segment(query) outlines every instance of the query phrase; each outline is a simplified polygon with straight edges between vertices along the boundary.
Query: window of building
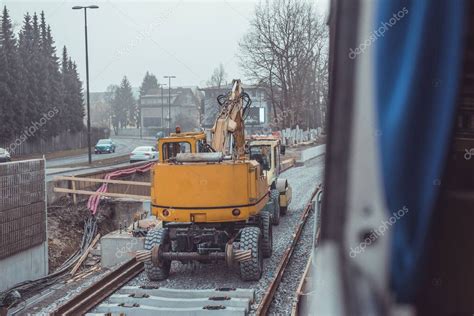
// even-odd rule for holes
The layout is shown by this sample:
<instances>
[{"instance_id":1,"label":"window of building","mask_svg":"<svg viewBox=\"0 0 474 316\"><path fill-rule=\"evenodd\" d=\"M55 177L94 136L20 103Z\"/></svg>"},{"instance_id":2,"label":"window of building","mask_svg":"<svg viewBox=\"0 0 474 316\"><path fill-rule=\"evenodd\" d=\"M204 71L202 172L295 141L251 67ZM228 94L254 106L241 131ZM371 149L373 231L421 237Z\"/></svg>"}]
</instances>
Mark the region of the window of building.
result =
<instances>
[{"instance_id":1,"label":"window of building","mask_svg":"<svg viewBox=\"0 0 474 316\"><path fill-rule=\"evenodd\" d=\"M258 124L265 123L265 108L261 107L251 107L247 110L249 111L245 121L246 121L247 124Z\"/></svg>"}]
</instances>

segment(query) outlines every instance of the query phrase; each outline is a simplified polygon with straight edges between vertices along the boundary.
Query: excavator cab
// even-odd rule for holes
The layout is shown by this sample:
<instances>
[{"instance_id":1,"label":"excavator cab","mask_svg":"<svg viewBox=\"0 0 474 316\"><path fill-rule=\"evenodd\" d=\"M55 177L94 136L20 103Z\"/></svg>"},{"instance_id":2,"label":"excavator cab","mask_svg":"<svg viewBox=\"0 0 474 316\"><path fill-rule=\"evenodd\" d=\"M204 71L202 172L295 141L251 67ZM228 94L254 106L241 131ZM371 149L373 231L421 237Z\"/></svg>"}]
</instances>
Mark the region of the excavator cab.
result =
<instances>
[{"instance_id":1,"label":"excavator cab","mask_svg":"<svg viewBox=\"0 0 474 316\"><path fill-rule=\"evenodd\" d=\"M272 220L275 225L279 223L280 215L285 215L287 211L288 206L291 201L292 195L292 190L287 181L281 177L280 172L281 155L285 152L284 145L282 145L280 139L275 136L270 135L266 136L253 136L247 139L246 147L248 147L248 156L250 160L256 160L262 166L262 170L267 179L271 192L272 199L275 206L272 213Z\"/></svg>"},{"instance_id":2,"label":"excavator cab","mask_svg":"<svg viewBox=\"0 0 474 316\"><path fill-rule=\"evenodd\" d=\"M188 132L184 133L171 133L170 136L164 137L158 140L159 159L160 163L162 163L176 158L177 155L181 153L196 153L208 151L207 150L206 134L203 132Z\"/></svg>"}]
</instances>

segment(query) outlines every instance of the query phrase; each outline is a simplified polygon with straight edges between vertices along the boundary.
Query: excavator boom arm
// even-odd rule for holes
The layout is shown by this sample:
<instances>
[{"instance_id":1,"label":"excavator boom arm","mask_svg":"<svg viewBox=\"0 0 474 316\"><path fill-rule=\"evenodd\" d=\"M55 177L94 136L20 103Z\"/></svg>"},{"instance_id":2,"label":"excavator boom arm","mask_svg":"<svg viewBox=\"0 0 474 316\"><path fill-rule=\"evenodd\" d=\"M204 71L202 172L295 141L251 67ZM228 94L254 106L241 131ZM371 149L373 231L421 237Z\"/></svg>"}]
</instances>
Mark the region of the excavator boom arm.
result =
<instances>
[{"instance_id":1,"label":"excavator boom arm","mask_svg":"<svg viewBox=\"0 0 474 316\"><path fill-rule=\"evenodd\" d=\"M244 114L243 95L243 91L240 80L234 78L232 85L232 90L229 96L223 103L219 114L215 122L212 130L213 134L211 145L217 152L221 152L225 155L232 155L237 158L242 158L245 153L245 129L243 116Z\"/></svg>"}]
</instances>

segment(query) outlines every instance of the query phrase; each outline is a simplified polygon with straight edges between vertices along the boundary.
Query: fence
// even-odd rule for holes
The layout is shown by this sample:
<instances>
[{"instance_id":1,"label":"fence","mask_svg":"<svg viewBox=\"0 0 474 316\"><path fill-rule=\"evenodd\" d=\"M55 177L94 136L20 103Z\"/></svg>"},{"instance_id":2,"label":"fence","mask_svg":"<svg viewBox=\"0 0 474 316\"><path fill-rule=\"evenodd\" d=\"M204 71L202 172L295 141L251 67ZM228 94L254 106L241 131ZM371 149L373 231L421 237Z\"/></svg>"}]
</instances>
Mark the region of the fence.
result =
<instances>
[{"instance_id":1,"label":"fence","mask_svg":"<svg viewBox=\"0 0 474 316\"><path fill-rule=\"evenodd\" d=\"M87 148L87 131L85 130L73 134L67 132L45 139L39 138L27 139L23 141L21 136L11 142L5 143L1 147L7 149L13 157L17 156L49 153L59 151L72 149ZM110 133L109 129L93 128L91 130L91 141L94 146L98 139L109 137Z\"/></svg>"},{"instance_id":2,"label":"fence","mask_svg":"<svg viewBox=\"0 0 474 316\"><path fill-rule=\"evenodd\" d=\"M45 172L44 160L27 160L25 161L0 164L0 259L30 248L36 245L43 243L46 239L46 215L45 192Z\"/></svg>"},{"instance_id":3,"label":"fence","mask_svg":"<svg viewBox=\"0 0 474 316\"><path fill-rule=\"evenodd\" d=\"M321 137L322 130L321 128L304 130L300 129L299 129L298 125L295 129L286 128L280 132L282 141L282 144L290 146L295 145L306 142L315 141Z\"/></svg>"}]
</instances>

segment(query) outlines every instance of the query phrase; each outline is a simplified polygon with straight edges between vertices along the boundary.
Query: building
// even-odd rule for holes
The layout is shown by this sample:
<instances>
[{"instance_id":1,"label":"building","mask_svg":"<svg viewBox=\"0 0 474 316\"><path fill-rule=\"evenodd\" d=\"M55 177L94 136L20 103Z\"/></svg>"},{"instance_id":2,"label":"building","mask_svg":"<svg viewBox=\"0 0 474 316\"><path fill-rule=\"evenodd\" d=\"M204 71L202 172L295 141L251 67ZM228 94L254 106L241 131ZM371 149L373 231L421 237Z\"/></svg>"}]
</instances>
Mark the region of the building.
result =
<instances>
[{"instance_id":1,"label":"building","mask_svg":"<svg viewBox=\"0 0 474 316\"><path fill-rule=\"evenodd\" d=\"M157 132L162 131L167 134L169 127L173 132L176 126L180 126L183 131L189 131L200 127L200 113L203 95L196 87L179 87L170 89L170 94L168 88L158 89L157 93L147 95L140 97L141 123L143 136L154 136Z\"/></svg>"},{"instance_id":2,"label":"building","mask_svg":"<svg viewBox=\"0 0 474 316\"><path fill-rule=\"evenodd\" d=\"M271 107L265 96L265 89L254 86L244 86L244 92L248 93L252 101L251 106L245 120L246 131L248 134L259 133L268 133L270 130L271 114ZM217 101L218 96L229 92L232 88L231 84L230 84L219 87L210 87L198 89L204 93L202 120L202 126L205 128L212 128L219 110L219 105Z\"/></svg>"}]
</instances>

